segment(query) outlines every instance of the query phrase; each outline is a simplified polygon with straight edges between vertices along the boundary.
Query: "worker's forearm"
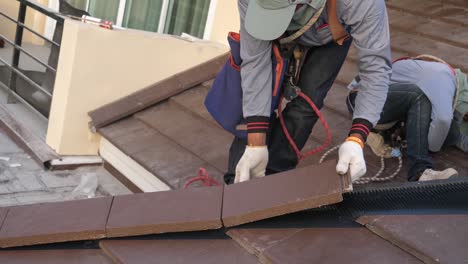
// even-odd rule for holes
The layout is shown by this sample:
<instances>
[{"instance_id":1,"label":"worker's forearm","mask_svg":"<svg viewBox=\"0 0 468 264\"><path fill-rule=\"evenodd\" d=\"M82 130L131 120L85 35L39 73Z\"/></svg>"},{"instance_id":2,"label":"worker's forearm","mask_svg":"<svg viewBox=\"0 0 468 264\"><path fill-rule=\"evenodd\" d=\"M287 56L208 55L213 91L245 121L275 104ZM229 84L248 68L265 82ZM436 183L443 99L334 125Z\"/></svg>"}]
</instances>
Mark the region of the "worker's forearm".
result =
<instances>
[{"instance_id":1,"label":"worker's forearm","mask_svg":"<svg viewBox=\"0 0 468 264\"><path fill-rule=\"evenodd\" d=\"M268 130L269 126L269 118L265 116L251 116L253 117L248 117L246 118L247 122L248 138L248 145L253 146L265 146L266 144L266 134Z\"/></svg>"},{"instance_id":2,"label":"worker's forearm","mask_svg":"<svg viewBox=\"0 0 468 264\"><path fill-rule=\"evenodd\" d=\"M251 146L265 146L266 144L266 133L249 133L248 136L248 145Z\"/></svg>"},{"instance_id":3,"label":"worker's forearm","mask_svg":"<svg viewBox=\"0 0 468 264\"><path fill-rule=\"evenodd\" d=\"M359 118L357 118L353 120L353 124L348 135L351 136L357 137L362 140L363 143L365 143L370 132L372 128L372 123L365 119Z\"/></svg>"}]
</instances>

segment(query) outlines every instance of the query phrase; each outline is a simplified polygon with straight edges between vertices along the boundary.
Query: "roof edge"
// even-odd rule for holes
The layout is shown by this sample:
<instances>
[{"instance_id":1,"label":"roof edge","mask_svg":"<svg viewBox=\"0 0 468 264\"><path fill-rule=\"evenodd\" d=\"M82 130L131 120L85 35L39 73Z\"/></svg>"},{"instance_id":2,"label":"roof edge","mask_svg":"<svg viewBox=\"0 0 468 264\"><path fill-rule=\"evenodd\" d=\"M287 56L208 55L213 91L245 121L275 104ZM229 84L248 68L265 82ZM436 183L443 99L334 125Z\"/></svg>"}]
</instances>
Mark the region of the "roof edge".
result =
<instances>
[{"instance_id":1,"label":"roof edge","mask_svg":"<svg viewBox=\"0 0 468 264\"><path fill-rule=\"evenodd\" d=\"M90 127L94 132L98 129L111 124L135 113L143 110L171 97L186 90L196 86L206 81L213 79L225 63L227 58L227 52L208 61L198 65L148 86L138 91L87 113L91 119Z\"/></svg>"}]
</instances>

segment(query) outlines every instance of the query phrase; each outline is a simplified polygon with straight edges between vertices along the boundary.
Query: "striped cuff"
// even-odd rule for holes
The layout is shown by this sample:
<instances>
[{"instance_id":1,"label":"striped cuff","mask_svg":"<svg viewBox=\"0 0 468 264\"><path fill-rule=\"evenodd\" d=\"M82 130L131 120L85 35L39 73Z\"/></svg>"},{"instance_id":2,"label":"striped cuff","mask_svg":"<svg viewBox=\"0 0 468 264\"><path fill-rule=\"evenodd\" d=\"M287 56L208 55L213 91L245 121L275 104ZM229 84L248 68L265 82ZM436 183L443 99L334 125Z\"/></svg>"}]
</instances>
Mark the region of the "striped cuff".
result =
<instances>
[{"instance_id":1,"label":"striped cuff","mask_svg":"<svg viewBox=\"0 0 468 264\"><path fill-rule=\"evenodd\" d=\"M247 127L248 133L267 133L269 126L269 117L259 116L251 116L253 117L248 117L246 118L247 122Z\"/></svg>"},{"instance_id":2,"label":"striped cuff","mask_svg":"<svg viewBox=\"0 0 468 264\"><path fill-rule=\"evenodd\" d=\"M368 136L373 126L372 127L372 123L371 123L365 119L359 118L353 120L353 124L350 130L349 135L354 134L358 134L362 136L364 142L366 142Z\"/></svg>"}]
</instances>

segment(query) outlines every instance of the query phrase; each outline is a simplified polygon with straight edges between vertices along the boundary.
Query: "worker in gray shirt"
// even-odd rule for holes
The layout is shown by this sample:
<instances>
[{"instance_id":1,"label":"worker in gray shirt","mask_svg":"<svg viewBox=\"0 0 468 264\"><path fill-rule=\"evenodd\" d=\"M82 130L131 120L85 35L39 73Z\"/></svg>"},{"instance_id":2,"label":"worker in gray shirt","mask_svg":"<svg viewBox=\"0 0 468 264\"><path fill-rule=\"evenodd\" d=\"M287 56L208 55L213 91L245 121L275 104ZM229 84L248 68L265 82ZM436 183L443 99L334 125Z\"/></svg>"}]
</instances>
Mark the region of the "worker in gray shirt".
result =
<instances>
[{"instance_id":1,"label":"worker in gray shirt","mask_svg":"<svg viewBox=\"0 0 468 264\"><path fill-rule=\"evenodd\" d=\"M298 157L286 138L277 119L270 116L271 108L272 62L271 55L272 41L299 33L303 33L294 42L309 48L299 77L298 86L320 109L347 55L351 42L354 42L357 52L360 79L359 94L349 136L340 148L337 172L341 174L349 173L354 181L365 174L366 166L362 149L369 132L378 121L386 98L391 72L391 63L390 38L387 13L384 0L238 0L241 24L240 33L241 56L242 60L241 73L243 96L243 113L247 123L248 135L247 139L235 138L230 150L229 167L224 179L228 183L234 181L239 182L248 180L252 177L258 177L295 168L298 163ZM299 149L303 148L317 119L317 115L304 99L299 97L289 102L283 112L285 124L292 138ZM310 21L314 22L307 30L303 29Z\"/></svg>"},{"instance_id":2,"label":"worker in gray shirt","mask_svg":"<svg viewBox=\"0 0 468 264\"><path fill-rule=\"evenodd\" d=\"M431 116L431 120L428 133L428 147L431 152L436 152L440 150L449 132L453 117L454 110L452 106L456 88L457 79L454 70L447 65L442 63L420 60L407 59L398 61L395 64L398 70L393 72L391 79L391 84L396 83L410 83L414 84L420 88L428 98L432 104Z\"/></svg>"},{"instance_id":3,"label":"worker in gray shirt","mask_svg":"<svg viewBox=\"0 0 468 264\"><path fill-rule=\"evenodd\" d=\"M433 164L429 152L438 152L443 147L453 146L468 154L468 135L463 134L460 127L463 121L463 116L468 113L467 103L468 99L468 78L463 72L454 69L441 59L428 55L423 55L413 58L404 58L397 61L393 64L393 73L391 77L388 95L378 124L386 124L403 120L406 124L407 157L408 161L408 181L422 181L447 179L458 174L454 168L447 168L441 171L433 170ZM348 87L351 91L347 99L348 108L352 112L354 108L354 102L359 90L355 88L359 78L356 78Z\"/></svg>"}]
</instances>

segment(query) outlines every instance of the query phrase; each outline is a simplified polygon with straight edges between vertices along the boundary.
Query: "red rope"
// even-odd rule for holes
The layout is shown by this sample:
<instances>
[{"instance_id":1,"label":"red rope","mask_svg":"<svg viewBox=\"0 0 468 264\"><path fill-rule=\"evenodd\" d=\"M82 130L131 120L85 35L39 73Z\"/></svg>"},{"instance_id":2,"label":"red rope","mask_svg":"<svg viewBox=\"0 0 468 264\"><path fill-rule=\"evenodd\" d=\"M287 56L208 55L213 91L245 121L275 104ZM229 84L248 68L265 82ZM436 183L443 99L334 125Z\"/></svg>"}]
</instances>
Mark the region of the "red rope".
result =
<instances>
[{"instance_id":1,"label":"red rope","mask_svg":"<svg viewBox=\"0 0 468 264\"><path fill-rule=\"evenodd\" d=\"M221 184L217 181L209 176L205 168L200 168L198 174L198 176L191 179L186 182L184 186L184 189L188 188L191 184L198 181L202 181L203 185L208 187L213 186L220 186Z\"/></svg>"},{"instance_id":2,"label":"red rope","mask_svg":"<svg viewBox=\"0 0 468 264\"><path fill-rule=\"evenodd\" d=\"M331 141L331 134L329 126L319 109L318 109L314 103L308 96L301 92L298 92L298 96L304 99L311 107L314 110L325 129L327 135L326 142L320 146L307 152L303 154L300 151L289 133L285 124L281 109L282 104L284 97L282 96L279 103L278 110L279 119L284 133L287 139L291 146L295 151L299 161L300 161L318 152L322 151L328 147ZM217 181L209 176L205 168L199 168L198 176L188 180L184 186L184 189L188 188L192 184L198 181L202 181L203 185L208 187L211 186L220 186L221 184Z\"/></svg>"},{"instance_id":3,"label":"red rope","mask_svg":"<svg viewBox=\"0 0 468 264\"><path fill-rule=\"evenodd\" d=\"M327 148L331 141L331 133L328 124L320 111L309 97L302 92L298 92L298 96L304 99L311 107L314 110L325 129L327 135L326 142L320 146L307 152L303 154L300 151L288 131L284 121L281 108L284 97L281 97L278 108L278 113L280 122L284 133L289 143L294 150L298 158L299 162L304 159L318 152L322 151Z\"/></svg>"}]
</instances>

